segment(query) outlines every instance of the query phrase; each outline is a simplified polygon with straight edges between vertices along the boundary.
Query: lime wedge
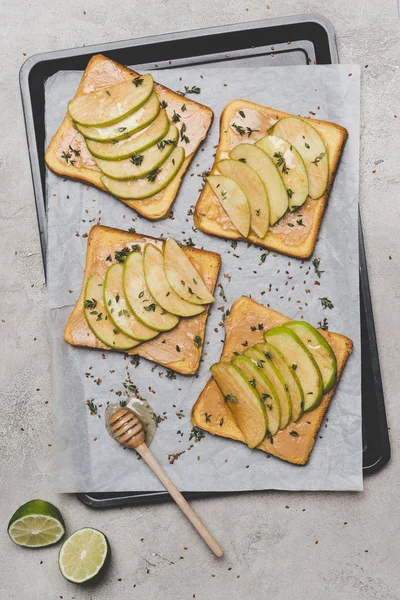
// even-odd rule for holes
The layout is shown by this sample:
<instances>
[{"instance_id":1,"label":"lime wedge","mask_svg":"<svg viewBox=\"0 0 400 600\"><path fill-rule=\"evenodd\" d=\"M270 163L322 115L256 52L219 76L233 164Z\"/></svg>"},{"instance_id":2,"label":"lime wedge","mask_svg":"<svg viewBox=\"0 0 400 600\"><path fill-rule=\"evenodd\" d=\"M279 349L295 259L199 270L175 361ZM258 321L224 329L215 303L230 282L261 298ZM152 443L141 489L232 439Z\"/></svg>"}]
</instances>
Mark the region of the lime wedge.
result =
<instances>
[{"instance_id":1,"label":"lime wedge","mask_svg":"<svg viewBox=\"0 0 400 600\"><path fill-rule=\"evenodd\" d=\"M63 536L65 532L65 528L64 521L60 512L55 506L48 502L39 499L35 499L24 504L14 513L8 525L8 533L11 539L18 545L29 547L43 547L57 543Z\"/></svg>"},{"instance_id":2,"label":"lime wedge","mask_svg":"<svg viewBox=\"0 0 400 600\"><path fill-rule=\"evenodd\" d=\"M110 547L106 536L101 532L95 529L89 528L84 528L75 532L66 539L61 548L59 555L59 565L62 575L71 582L79 584L88 582L99 576L104 570L110 556Z\"/></svg>"}]
</instances>

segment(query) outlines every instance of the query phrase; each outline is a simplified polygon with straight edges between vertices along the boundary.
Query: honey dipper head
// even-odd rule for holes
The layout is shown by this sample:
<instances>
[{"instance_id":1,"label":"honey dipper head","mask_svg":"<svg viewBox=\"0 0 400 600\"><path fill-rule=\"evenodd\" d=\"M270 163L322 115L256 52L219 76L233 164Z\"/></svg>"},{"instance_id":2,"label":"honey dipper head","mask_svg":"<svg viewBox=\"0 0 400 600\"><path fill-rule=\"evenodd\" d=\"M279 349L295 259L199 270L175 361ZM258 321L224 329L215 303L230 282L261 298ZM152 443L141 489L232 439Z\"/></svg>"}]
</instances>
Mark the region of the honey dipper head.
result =
<instances>
[{"instance_id":1,"label":"honey dipper head","mask_svg":"<svg viewBox=\"0 0 400 600\"><path fill-rule=\"evenodd\" d=\"M124 407L117 410L110 418L109 423L112 435L119 443L129 448L135 448L145 442L145 434L142 422L140 420L130 409Z\"/></svg>"}]
</instances>

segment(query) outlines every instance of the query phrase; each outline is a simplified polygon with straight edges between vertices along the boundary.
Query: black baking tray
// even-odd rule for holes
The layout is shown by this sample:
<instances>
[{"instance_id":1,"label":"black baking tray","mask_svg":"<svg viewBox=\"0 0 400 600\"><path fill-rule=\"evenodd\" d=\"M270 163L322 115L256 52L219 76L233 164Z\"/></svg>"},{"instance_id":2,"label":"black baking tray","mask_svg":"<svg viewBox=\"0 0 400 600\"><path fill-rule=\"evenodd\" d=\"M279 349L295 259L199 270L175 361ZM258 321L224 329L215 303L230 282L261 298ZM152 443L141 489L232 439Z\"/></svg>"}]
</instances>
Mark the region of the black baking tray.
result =
<instances>
[{"instance_id":1,"label":"black baking tray","mask_svg":"<svg viewBox=\"0 0 400 600\"><path fill-rule=\"evenodd\" d=\"M204 64L225 61L232 61L243 66L282 66L316 64L334 64L339 62L333 25L317 13L196 30L52 52L33 56L27 59L20 71L20 83L34 188L37 214L44 265L46 252L46 226L45 163L44 86L47 79L60 70L84 70L92 55L101 53L120 63L135 66L138 70L164 68L175 68L183 65ZM365 474L371 474L381 469L390 460L390 449L378 353L361 222L359 226L361 334L362 350L363 469ZM171 497L164 492L129 492L125 493L109 493L77 494L78 498L87 505L98 508L166 501ZM191 499L220 494L209 492L189 492L184 495Z\"/></svg>"}]
</instances>

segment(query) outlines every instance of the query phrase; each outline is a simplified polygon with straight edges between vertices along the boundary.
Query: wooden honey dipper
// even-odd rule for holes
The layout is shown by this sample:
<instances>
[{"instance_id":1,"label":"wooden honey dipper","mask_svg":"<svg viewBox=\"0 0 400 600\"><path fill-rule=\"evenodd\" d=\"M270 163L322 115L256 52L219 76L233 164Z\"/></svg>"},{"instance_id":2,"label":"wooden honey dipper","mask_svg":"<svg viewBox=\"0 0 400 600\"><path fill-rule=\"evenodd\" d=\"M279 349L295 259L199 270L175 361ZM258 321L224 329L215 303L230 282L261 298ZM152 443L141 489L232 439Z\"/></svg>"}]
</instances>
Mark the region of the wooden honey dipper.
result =
<instances>
[{"instance_id":1,"label":"wooden honey dipper","mask_svg":"<svg viewBox=\"0 0 400 600\"><path fill-rule=\"evenodd\" d=\"M119 409L110 417L109 422L111 433L116 441L128 448L134 448L142 457L170 494L181 510L189 520L205 542L218 558L223 556L223 551L216 541L175 485L168 477L151 452L145 443L145 431L142 423L133 411L125 407Z\"/></svg>"}]
</instances>

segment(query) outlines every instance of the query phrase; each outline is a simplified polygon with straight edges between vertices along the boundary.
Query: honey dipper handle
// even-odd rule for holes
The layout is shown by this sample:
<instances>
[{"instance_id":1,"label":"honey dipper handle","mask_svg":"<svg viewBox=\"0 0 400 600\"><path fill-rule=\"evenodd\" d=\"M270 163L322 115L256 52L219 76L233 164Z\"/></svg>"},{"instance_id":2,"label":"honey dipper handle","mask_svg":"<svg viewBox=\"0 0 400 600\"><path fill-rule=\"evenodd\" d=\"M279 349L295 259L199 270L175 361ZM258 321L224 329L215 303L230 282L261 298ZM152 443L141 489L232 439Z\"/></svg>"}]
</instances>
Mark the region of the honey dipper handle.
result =
<instances>
[{"instance_id":1,"label":"honey dipper handle","mask_svg":"<svg viewBox=\"0 0 400 600\"><path fill-rule=\"evenodd\" d=\"M222 549L183 496L176 486L168 477L149 449L144 443L135 448L136 450L142 457L170 494L178 506L189 520L205 542L217 557L222 557L224 553Z\"/></svg>"}]
</instances>

